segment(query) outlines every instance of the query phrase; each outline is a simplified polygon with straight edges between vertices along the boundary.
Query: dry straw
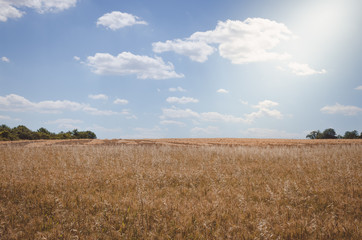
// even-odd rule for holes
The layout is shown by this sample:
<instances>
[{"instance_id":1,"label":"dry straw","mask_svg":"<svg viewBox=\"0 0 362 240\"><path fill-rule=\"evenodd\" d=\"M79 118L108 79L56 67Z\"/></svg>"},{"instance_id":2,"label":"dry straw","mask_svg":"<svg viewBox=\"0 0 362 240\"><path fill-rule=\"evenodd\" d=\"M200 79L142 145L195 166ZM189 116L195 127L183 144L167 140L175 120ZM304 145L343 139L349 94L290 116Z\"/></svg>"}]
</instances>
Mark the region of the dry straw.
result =
<instances>
[{"instance_id":1,"label":"dry straw","mask_svg":"<svg viewBox=\"0 0 362 240\"><path fill-rule=\"evenodd\" d=\"M210 146L175 146L156 144L133 145L119 144L86 145L81 142L66 144L56 143L48 145L0 144L0 239L361 239L362 197L362 142L350 143L305 145L243 146L214 145Z\"/></svg>"}]
</instances>

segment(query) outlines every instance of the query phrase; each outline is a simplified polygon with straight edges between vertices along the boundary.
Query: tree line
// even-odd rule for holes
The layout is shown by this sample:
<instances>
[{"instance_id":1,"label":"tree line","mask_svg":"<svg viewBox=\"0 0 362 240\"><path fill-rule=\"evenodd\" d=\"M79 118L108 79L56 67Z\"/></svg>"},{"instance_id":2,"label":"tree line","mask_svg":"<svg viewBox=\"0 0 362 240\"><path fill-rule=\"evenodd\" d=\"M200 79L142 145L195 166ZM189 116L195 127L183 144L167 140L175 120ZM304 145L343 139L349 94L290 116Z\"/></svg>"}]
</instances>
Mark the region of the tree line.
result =
<instances>
[{"instance_id":1,"label":"tree line","mask_svg":"<svg viewBox=\"0 0 362 240\"><path fill-rule=\"evenodd\" d=\"M91 131L78 131L76 128L72 131L64 132L62 131L58 133L53 133L49 131L45 128L40 128L36 131L33 131L22 125L12 128L8 127L8 126L4 124L0 126L0 141L28 140L49 139L95 139L97 138L95 133Z\"/></svg>"},{"instance_id":2,"label":"tree line","mask_svg":"<svg viewBox=\"0 0 362 240\"><path fill-rule=\"evenodd\" d=\"M346 131L344 135L337 135L337 134L333 128L327 128L329 129L325 129L323 132L319 131L320 130L310 132L306 137L306 138L315 139L362 139L362 132L359 134L357 130L350 131Z\"/></svg>"}]
</instances>

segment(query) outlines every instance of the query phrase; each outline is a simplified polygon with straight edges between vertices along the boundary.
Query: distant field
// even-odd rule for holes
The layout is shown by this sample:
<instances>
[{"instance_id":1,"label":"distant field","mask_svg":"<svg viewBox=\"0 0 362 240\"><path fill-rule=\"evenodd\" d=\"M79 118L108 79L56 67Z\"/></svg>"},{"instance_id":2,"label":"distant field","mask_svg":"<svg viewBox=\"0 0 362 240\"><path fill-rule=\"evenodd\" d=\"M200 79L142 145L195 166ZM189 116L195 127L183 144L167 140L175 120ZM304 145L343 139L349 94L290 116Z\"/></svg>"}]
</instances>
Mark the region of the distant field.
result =
<instances>
[{"instance_id":1,"label":"distant field","mask_svg":"<svg viewBox=\"0 0 362 240\"><path fill-rule=\"evenodd\" d=\"M0 239L362 239L362 140L287 140L265 139L214 139L79 140L71 140L0 142Z\"/></svg>"}]
</instances>

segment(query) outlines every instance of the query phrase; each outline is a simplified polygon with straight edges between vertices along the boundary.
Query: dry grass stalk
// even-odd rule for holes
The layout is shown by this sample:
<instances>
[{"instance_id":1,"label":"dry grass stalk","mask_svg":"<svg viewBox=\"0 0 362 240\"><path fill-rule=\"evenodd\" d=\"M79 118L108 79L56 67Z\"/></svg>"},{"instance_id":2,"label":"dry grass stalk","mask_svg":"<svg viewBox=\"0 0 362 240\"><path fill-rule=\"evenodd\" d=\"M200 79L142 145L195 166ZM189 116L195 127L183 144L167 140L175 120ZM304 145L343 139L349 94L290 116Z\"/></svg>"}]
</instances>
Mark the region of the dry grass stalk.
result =
<instances>
[{"instance_id":1,"label":"dry grass stalk","mask_svg":"<svg viewBox=\"0 0 362 240\"><path fill-rule=\"evenodd\" d=\"M31 147L13 144L0 144L0 239L361 239L362 197L362 145L357 141L356 144L289 146L280 145L271 147L247 146L175 146L153 145L35 145Z\"/></svg>"}]
</instances>

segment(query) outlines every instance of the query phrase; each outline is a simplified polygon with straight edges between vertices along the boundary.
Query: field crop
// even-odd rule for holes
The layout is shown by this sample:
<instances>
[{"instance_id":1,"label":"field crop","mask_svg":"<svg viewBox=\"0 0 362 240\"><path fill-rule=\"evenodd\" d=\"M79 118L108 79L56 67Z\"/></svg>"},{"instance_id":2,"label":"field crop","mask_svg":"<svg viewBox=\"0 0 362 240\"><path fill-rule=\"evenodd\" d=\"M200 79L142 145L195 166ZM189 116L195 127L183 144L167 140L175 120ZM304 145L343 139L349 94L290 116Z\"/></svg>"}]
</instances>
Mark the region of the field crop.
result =
<instances>
[{"instance_id":1,"label":"field crop","mask_svg":"<svg viewBox=\"0 0 362 240\"><path fill-rule=\"evenodd\" d=\"M0 239L362 239L362 140L344 141L236 140L215 139L203 140L138 140L28 141L0 144Z\"/></svg>"}]
</instances>

